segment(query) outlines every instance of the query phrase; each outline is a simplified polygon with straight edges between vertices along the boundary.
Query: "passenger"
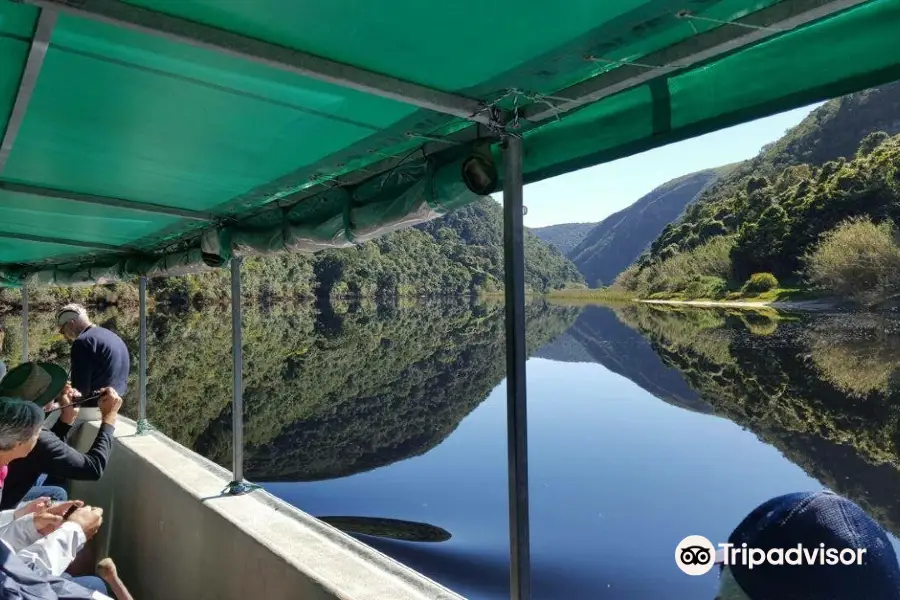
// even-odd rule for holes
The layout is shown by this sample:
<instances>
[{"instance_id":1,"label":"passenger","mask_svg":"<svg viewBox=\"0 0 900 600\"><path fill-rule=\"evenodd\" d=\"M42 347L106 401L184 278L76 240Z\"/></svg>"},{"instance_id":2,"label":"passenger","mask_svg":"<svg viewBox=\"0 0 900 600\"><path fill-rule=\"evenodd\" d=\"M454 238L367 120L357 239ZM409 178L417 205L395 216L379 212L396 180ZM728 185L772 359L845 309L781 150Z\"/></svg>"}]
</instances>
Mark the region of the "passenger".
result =
<instances>
[{"instance_id":1,"label":"passenger","mask_svg":"<svg viewBox=\"0 0 900 600\"><path fill-rule=\"evenodd\" d=\"M740 560L729 560L726 567L722 550L716 558L720 568L720 584L716 600L900 600L900 569L894 549L886 532L856 504L831 492L823 491L812 493L793 493L771 499L757 507L735 528L728 540L737 551L743 547L768 551L774 549L787 550L801 546L806 552L851 549L862 559L861 564L829 564L816 558L809 564L755 564L751 567Z\"/></svg>"},{"instance_id":2,"label":"passenger","mask_svg":"<svg viewBox=\"0 0 900 600\"><path fill-rule=\"evenodd\" d=\"M47 498L41 498L20 509L0 512L0 557L4 550L14 554L18 560L4 557L3 564L23 565L36 575L46 577L61 577L106 593L105 583L97 577L75 578L63 574L84 545L98 530L102 522L102 509L86 507L79 501L63 503L51 506ZM7 465L28 455L36 446L44 417L43 411L33 402L10 398L0 398L0 465ZM7 577L14 576L15 568L12 574L4 567ZM0 597L31 597L0 594Z\"/></svg>"},{"instance_id":3,"label":"passenger","mask_svg":"<svg viewBox=\"0 0 900 600\"><path fill-rule=\"evenodd\" d=\"M123 402L114 388L104 388L99 401L101 425L93 444L86 453L81 453L65 443L64 439L78 415L79 407L72 405L72 398L77 395L67 383L64 369L53 364L29 362L18 366L10 371L0 382L0 395L28 400L42 406L55 397L59 398L62 413L51 430L41 429L34 450L26 456L10 463L0 496L0 510L14 508L22 502L42 474L59 479L94 481L100 479L107 465L113 446L113 438L118 412Z\"/></svg>"},{"instance_id":4,"label":"passenger","mask_svg":"<svg viewBox=\"0 0 900 600\"><path fill-rule=\"evenodd\" d=\"M31 569L6 543L2 541L0 548L0 598L46 600L114 600L105 593L85 587L76 580L59 576L46 576Z\"/></svg>"},{"instance_id":5,"label":"passenger","mask_svg":"<svg viewBox=\"0 0 900 600\"><path fill-rule=\"evenodd\" d=\"M71 342L71 384L85 399L102 388L112 387L121 396L125 397L130 367L130 356L126 345L122 339L113 332L91 322L84 307L77 304L67 304L56 315L57 326L64 337ZM82 419L92 420L97 418L96 411L82 415ZM92 408L97 406L96 401L84 403L84 407Z\"/></svg>"}]
</instances>

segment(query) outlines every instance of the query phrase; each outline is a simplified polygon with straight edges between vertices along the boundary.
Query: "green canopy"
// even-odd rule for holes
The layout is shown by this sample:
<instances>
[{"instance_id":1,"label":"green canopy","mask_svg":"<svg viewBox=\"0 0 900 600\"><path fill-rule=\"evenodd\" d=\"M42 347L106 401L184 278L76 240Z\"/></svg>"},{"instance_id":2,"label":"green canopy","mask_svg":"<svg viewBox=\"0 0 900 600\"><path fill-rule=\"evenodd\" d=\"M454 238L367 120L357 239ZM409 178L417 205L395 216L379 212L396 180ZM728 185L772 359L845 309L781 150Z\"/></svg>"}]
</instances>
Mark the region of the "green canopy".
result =
<instances>
[{"instance_id":1,"label":"green canopy","mask_svg":"<svg viewBox=\"0 0 900 600\"><path fill-rule=\"evenodd\" d=\"M183 273L222 266L234 255L342 247L436 217L478 198L461 180L461 162L478 149L492 154L500 171L499 142L503 134L523 137L525 182L536 181L805 104L900 79L900 0L573 0L557 5L529 0L426 2L409 0L361 1L83 0L0 0L0 275L4 285L92 283L137 276Z\"/></svg>"}]
</instances>

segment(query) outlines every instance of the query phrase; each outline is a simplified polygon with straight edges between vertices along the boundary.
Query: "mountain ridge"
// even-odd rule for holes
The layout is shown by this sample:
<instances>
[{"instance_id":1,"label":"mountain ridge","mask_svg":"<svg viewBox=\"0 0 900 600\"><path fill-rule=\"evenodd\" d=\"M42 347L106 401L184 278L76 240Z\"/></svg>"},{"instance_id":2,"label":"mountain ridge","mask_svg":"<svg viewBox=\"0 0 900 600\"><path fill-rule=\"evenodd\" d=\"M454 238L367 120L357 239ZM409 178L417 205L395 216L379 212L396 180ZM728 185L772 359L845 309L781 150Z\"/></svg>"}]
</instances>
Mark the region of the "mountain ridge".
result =
<instances>
[{"instance_id":1,"label":"mountain ridge","mask_svg":"<svg viewBox=\"0 0 900 600\"><path fill-rule=\"evenodd\" d=\"M699 171L676 178L656 187L629 206L605 218L592 229L576 247L569 252L568 258L576 265L590 287L600 287L611 284L616 277L646 250L653 240L657 238L667 224L678 218L684 211L720 174L719 167Z\"/></svg>"},{"instance_id":2,"label":"mountain ridge","mask_svg":"<svg viewBox=\"0 0 900 600\"><path fill-rule=\"evenodd\" d=\"M566 256L582 241L587 234L599 224L598 222L582 222L578 223L564 223L535 228L528 228L532 233L545 242L555 247Z\"/></svg>"},{"instance_id":3,"label":"mountain ridge","mask_svg":"<svg viewBox=\"0 0 900 600\"><path fill-rule=\"evenodd\" d=\"M810 287L826 294L839 294L838 288L814 283L830 275L852 272L853 256L827 264L831 272L812 271L808 259L833 232L845 232L845 244L856 244L859 253L874 252L875 228L882 225L890 230L900 218L900 189L896 184L895 166L900 156L900 82L826 101L777 141L764 147L755 158L745 161L709 186L685 211L683 215L668 225L634 265L620 275L620 287L645 297L722 298L741 289L753 274L766 274L768 289L786 281L790 287ZM882 231L884 249L877 262L872 255L861 262L884 271L869 278L879 284L856 295L887 296L897 280L889 263L900 248L890 249L890 231ZM858 228L847 230L856 218L865 221Z\"/></svg>"}]
</instances>

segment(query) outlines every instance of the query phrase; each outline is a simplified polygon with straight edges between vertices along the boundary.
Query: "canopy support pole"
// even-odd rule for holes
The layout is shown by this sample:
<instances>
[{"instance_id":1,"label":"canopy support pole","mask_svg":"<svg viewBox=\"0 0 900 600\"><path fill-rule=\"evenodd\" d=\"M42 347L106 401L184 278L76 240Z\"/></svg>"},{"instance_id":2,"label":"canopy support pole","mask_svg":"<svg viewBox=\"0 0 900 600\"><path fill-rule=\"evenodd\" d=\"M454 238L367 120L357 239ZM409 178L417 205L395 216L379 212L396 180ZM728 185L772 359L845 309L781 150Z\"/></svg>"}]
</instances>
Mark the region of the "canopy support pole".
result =
<instances>
[{"instance_id":1,"label":"canopy support pole","mask_svg":"<svg viewBox=\"0 0 900 600\"><path fill-rule=\"evenodd\" d=\"M183 19L116 0L81 0L76 7L68 0L23 0L29 4L128 29L263 65L302 76L476 122L492 125L493 115L482 102L334 61L296 50Z\"/></svg>"},{"instance_id":2,"label":"canopy support pole","mask_svg":"<svg viewBox=\"0 0 900 600\"><path fill-rule=\"evenodd\" d=\"M22 334L23 338L22 353L22 363L28 362L29 358L29 298L27 286L23 285L22 290Z\"/></svg>"},{"instance_id":3,"label":"canopy support pole","mask_svg":"<svg viewBox=\"0 0 900 600\"><path fill-rule=\"evenodd\" d=\"M139 326L139 404L137 430L139 434L144 432L149 429L149 424L147 418L147 314L146 306L147 280L146 275L139 278L139 317L140 321Z\"/></svg>"},{"instance_id":4,"label":"canopy support pole","mask_svg":"<svg viewBox=\"0 0 900 600\"><path fill-rule=\"evenodd\" d=\"M242 342L241 267L242 257L233 257L231 261L231 284L232 330L233 377L232 429L233 471L233 478L224 492L230 495L238 495L246 493L258 487L244 481L243 466L243 388L242 375L243 365Z\"/></svg>"},{"instance_id":5,"label":"canopy support pole","mask_svg":"<svg viewBox=\"0 0 900 600\"><path fill-rule=\"evenodd\" d=\"M505 138L503 149L504 166L503 173L505 311L507 377L507 422L509 509L511 566L510 580L512 600L531 600L530 545L528 498L527 420L526 409L526 374L525 370L526 350L523 203L523 143L522 138L510 135Z\"/></svg>"},{"instance_id":6,"label":"canopy support pole","mask_svg":"<svg viewBox=\"0 0 900 600\"><path fill-rule=\"evenodd\" d=\"M12 110L0 146L0 172L1 174L11 153L16 138L27 113L29 103L37 82L57 19L57 11L52 9L42 9L37 24Z\"/></svg>"}]
</instances>

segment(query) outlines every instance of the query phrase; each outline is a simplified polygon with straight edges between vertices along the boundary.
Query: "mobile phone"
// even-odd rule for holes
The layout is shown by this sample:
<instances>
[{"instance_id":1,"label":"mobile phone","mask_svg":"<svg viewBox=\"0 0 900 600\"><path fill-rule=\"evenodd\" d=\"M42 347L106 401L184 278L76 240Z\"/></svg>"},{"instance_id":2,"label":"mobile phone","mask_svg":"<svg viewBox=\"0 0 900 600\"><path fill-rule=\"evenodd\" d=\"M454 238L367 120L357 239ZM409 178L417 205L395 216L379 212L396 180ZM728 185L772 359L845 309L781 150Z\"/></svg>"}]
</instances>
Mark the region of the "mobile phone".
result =
<instances>
[{"instance_id":1,"label":"mobile phone","mask_svg":"<svg viewBox=\"0 0 900 600\"><path fill-rule=\"evenodd\" d=\"M63 517L63 518L66 522L70 517L77 509L77 505L73 504L66 512Z\"/></svg>"}]
</instances>

